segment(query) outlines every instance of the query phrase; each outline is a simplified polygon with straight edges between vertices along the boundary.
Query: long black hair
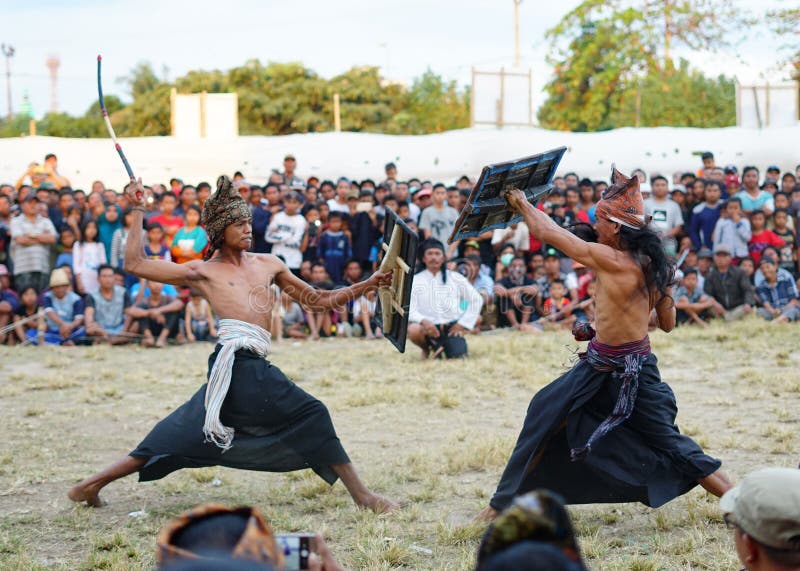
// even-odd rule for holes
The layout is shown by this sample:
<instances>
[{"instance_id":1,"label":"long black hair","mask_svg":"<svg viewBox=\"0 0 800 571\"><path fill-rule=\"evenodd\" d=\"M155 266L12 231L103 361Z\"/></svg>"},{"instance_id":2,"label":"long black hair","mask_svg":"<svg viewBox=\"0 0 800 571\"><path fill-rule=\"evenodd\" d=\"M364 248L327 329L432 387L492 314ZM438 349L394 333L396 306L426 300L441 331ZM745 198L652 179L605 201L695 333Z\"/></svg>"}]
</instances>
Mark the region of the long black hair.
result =
<instances>
[{"instance_id":1,"label":"long black hair","mask_svg":"<svg viewBox=\"0 0 800 571\"><path fill-rule=\"evenodd\" d=\"M635 229L620 224L620 246L622 250L630 252L641 267L645 278L645 284L650 292L657 291L662 297L673 298L668 294L668 289L675 281L675 269L665 252L660 237L648 227ZM584 223L576 223L569 228L575 235L587 242L597 242L598 236L596 231L591 225Z\"/></svg>"}]
</instances>

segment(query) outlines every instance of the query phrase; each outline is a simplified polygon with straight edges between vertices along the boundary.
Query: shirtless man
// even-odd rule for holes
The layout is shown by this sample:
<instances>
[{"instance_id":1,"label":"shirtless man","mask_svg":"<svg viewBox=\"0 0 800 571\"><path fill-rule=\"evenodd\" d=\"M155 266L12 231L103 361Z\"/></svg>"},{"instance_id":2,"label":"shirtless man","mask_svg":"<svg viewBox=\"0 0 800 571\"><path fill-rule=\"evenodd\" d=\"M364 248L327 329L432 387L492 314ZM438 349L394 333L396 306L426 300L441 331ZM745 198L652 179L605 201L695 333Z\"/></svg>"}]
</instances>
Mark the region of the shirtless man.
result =
<instances>
[{"instance_id":1,"label":"shirtless man","mask_svg":"<svg viewBox=\"0 0 800 571\"><path fill-rule=\"evenodd\" d=\"M568 372L536 394L530 405L520 437L495 494L480 517L491 520L510 503L514 496L538 488L549 488L564 496L568 503L588 503L639 501L656 508L698 484L719 497L731 487L727 477L718 470L720 462L705 455L697 444L679 432L674 422L677 408L672 390L661 381L648 338L648 319L654 309L661 329L668 332L675 326L675 309L672 297L673 271L654 232L648 229L637 176L629 179L614 169L612 175L613 183L597 207L596 242L587 241L555 224L547 215L530 204L519 189L507 193L508 205L521 213L532 235L595 271L597 276L596 333L582 359ZM591 330L580 340L587 340L595 332Z\"/></svg>"},{"instance_id":2,"label":"shirtless man","mask_svg":"<svg viewBox=\"0 0 800 571\"><path fill-rule=\"evenodd\" d=\"M100 507L99 491L110 482L138 471L140 481L154 480L180 468L219 465L265 471L287 471L311 468L331 485L340 477L357 505L381 512L396 508L396 503L370 491L361 481L337 437L325 406L296 386L264 358L268 350L270 337L265 327L269 325L274 297L270 286L274 284L308 309L322 310L340 306L370 290L391 283L391 273L376 272L368 280L335 291L318 291L299 279L274 255L248 253L252 241L250 209L225 176L218 179L217 193L206 201L202 221L208 231L210 246L206 259L181 264L144 258L142 224L145 202L141 181L125 190L134 210L126 250L124 268L139 277L180 286L190 286L208 300L216 315L220 317L219 344L209 363L209 381L192 398L157 425L135 450L104 470L73 487L67 495L74 501Z\"/></svg>"}]
</instances>

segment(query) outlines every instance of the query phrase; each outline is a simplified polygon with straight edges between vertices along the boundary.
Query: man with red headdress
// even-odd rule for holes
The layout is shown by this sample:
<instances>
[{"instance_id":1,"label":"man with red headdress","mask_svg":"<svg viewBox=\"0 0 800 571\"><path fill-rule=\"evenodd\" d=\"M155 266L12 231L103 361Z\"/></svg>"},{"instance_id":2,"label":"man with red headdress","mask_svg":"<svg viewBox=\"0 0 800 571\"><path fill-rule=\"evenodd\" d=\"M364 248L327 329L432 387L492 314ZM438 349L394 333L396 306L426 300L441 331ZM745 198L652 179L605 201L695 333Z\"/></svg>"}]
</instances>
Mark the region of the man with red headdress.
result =
<instances>
[{"instance_id":1,"label":"man with red headdress","mask_svg":"<svg viewBox=\"0 0 800 571\"><path fill-rule=\"evenodd\" d=\"M668 332L675 326L675 309L672 293L674 271L655 232L648 228L638 177L627 178L612 167L613 184L605 192L596 209L597 224L586 240L558 226L543 212L531 205L519 189L505 195L510 206L521 213L533 236L563 252L576 261L592 269L597 276L595 330L585 326L574 332L579 340L591 340L587 350L572 369L536 394L531 402L520 436L496 491L482 517L491 519L508 506L516 495L538 488L548 488L562 495L569 504L638 501L655 508L699 485L720 497L732 485L719 470L721 462L706 455L692 439L680 433L675 423L677 408L673 391L661 379L648 337L648 320L654 309L660 328Z\"/></svg>"}]
</instances>

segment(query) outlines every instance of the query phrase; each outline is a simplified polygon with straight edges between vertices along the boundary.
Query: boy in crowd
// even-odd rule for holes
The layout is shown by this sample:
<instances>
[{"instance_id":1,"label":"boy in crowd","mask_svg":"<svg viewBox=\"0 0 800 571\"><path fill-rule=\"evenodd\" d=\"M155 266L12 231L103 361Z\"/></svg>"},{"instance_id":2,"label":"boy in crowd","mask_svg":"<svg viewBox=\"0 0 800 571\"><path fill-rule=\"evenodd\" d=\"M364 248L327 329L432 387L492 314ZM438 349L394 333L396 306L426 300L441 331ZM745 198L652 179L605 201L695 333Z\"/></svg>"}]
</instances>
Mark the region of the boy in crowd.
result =
<instances>
[{"instance_id":1,"label":"boy in crowd","mask_svg":"<svg viewBox=\"0 0 800 571\"><path fill-rule=\"evenodd\" d=\"M760 210L755 210L750 215L750 222L752 230L752 234L748 244L750 257L753 258L755 264L758 265L763 251L766 247L771 246L777 248L781 248L785 246L785 242L773 232L766 228L766 216L764 212Z\"/></svg>"},{"instance_id":2,"label":"boy in crowd","mask_svg":"<svg viewBox=\"0 0 800 571\"><path fill-rule=\"evenodd\" d=\"M706 185L705 194L705 201L695 206L692 210L692 214L690 219L689 232L693 246L697 249L704 247L709 249L713 249L713 232L720 217L721 205L720 201L721 193L721 189L719 183L715 181L711 181Z\"/></svg>"},{"instance_id":3,"label":"boy in crowd","mask_svg":"<svg viewBox=\"0 0 800 571\"><path fill-rule=\"evenodd\" d=\"M433 187L432 194L432 205L423 209L419 221L419 229L423 231L424 239L430 239L432 238L446 245L447 241L453 230L459 214L456 209L446 204L447 190L444 184L438 183ZM455 242L447 247L447 258L451 257L459 243Z\"/></svg>"},{"instance_id":4,"label":"boy in crowd","mask_svg":"<svg viewBox=\"0 0 800 571\"><path fill-rule=\"evenodd\" d=\"M644 201L647 216L652 216L651 226L661 237L663 246L667 255L674 256L677 251L677 243L676 238L683 230L683 218L679 205L669 198L668 180L659 174L651 179L652 191L652 196Z\"/></svg>"},{"instance_id":5,"label":"boy in crowd","mask_svg":"<svg viewBox=\"0 0 800 571\"><path fill-rule=\"evenodd\" d=\"M293 274L299 276L299 272L302 261L301 247L307 226L306 218L298 212L301 205L300 195L295 191L290 191L284 199L284 210L276 213L273 217L267 229L266 241L273 244L272 254L282 257L286 264Z\"/></svg>"},{"instance_id":6,"label":"boy in crowd","mask_svg":"<svg viewBox=\"0 0 800 571\"><path fill-rule=\"evenodd\" d=\"M186 304L184 322L186 339L191 342L211 340L218 338L213 313L209 303L202 297L198 291L192 289L190 292L190 301Z\"/></svg>"},{"instance_id":7,"label":"boy in crowd","mask_svg":"<svg viewBox=\"0 0 800 571\"><path fill-rule=\"evenodd\" d=\"M317 340L321 337L329 337L332 332L332 326L331 311L327 310L317 312L308 311L307 316L308 326L313 340ZM319 289L328 290L334 289L334 285L330 280L325 265L317 262L312 264L311 271L311 285Z\"/></svg>"},{"instance_id":8,"label":"boy in crowd","mask_svg":"<svg viewBox=\"0 0 800 571\"><path fill-rule=\"evenodd\" d=\"M131 297L124 287L115 284L115 270L109 265L101 265L98 270L98 276L99 288L96 292L88 294L85 298L85 319L86 333L101 342L109 342L113 344L126 343L129 339L128 334L132 322L131 309Z\"/></svg>"},{"instance_id":9,"label":"boy in crowd","mask_svg":"<svg viewBox=\"0 0 800 571\"><path fill-rule=\"evenodd\" d=\"M675 294L677 314L677 323L681 324L689 322L698 324L703 327L707 327L708 325L705 320L709 316L711 308L713 307L714 301L710 296L704 294L702 289L698 284L698 272L694 269L687 269L684 274L683 284L676 290Z\"/></svg>"},{"instance_id":10,"label":"boy in crowd","mask_svg":"<svg viewBox=\"0 0 800 571\"><path fill-rule=\"evenodd\" d=\"M152 223L158 223L162 228L166 236L167 242L171 243L179 228L184 225L184 221L182 217L174 214L177 203L177 196L171 192L165 192L160 198L159 203L160 213L149 220Z\"/></svg>"},{"instance_id":11,"label":"boy in crowd","mask_svg":"<svg viewBox=\"0 0 800 571\"><path fill-rule=\"evenodd\" d=\"M148 241L144 245L145 258L150 259L155 259L168 261L172 261L170 249L164 242L164 232L162 226L156 222L152 222L148 225L147 232Z\"/></svg>"},{"instance_id":12,"label":"boy in crowd","mask_svg":"<svg viewBox=\"0 0 800 571\"><path fill-rule=\"evenodd\" d=\"M329 214L328 221L328 229L320 236L317 247L318 255L324 262L324 266L331 280L335 283L341 282L345 263L352 255L352 250L349 236L343 230L343 214L339 212L333 211Z\"/></svg>"},{"instance_id":13,"label":"boy in crowd","mask_svg":"<svg viewBox=\"0 0 800 571\"><path fill-rule=\"evenodd\" d=\"M794 275L797 275L796 233L787 226L790 220L787 209L777 208L773 215L774 227L773 233L784 242L784 246L778 248L780 255L780 262L779 267L788 271Z\"/></svg>"},{"instance_id":14,"label":"boy in crowd","mask_svg":"<svg viewBox=\"0 0 800 571\"><path fill-rule=\"evenodd\" d=\"M549 297L544 301L543 308L543 312L546 320L555 324L557 328L566 329L571 329L576 317L570 313L570 300L566 295L567 291L565 283L561 279L557 279L550 282Z\"/></svg>"},{"instance_id":15,"label":"boy in crowd","mask_svg":"<svg viewBox=\"0 0 800 571\"><path fill-rule=\"evenodd\" d=\"M752 231L748 217L743 212L741 198L733 197L728 200L713 232L712 236L715 252L719 245L724 244L733 258L735 262L749 256L749 250L748 243L752 235Z\"/></svg>"},{"instance_id":16,"label":"boy in crowd","mask_svg":"<svg viewBox=\"0 0 800 571\"><path fill-rule=\"evenodd\" d=\"M43 294L43 304L45 311L47 330L45 334L45 342L64 345L73 345L85 335L85 330L82 325L84 320L84 301L80 296L71 290L69 277L64 269L56 269L51 273L49 290Z\"/></svg>"}]
</instances>

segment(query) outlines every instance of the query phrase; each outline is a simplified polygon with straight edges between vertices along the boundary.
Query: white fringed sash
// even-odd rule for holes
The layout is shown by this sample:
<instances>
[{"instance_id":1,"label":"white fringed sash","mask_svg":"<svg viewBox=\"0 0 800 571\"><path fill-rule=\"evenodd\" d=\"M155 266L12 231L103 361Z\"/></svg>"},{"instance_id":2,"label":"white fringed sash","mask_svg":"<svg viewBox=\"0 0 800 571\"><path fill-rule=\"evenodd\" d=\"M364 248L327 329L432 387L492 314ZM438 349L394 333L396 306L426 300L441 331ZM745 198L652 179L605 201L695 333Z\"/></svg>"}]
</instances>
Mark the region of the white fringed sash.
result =
<instances>
[{"instance_id":1,"label":"white fringed sash","mask_svg":"<svg viewBox=\"0 0 800 571\"><path fill-rule=\"evenodd\" d=\"M205 397L206 416L203 431L207 441L211 441L224 450L230 449L234 435L234 429L223 425L220 420L220 411L227 394L230 384L235 356L235 352L241 349L246 349L263 358L267 356L270 349L271 334L261 327L250 323L233 319L220 319L218 332L219 342L222 346L217 356L209 376Z\"/></svg>"}]
</instances>

